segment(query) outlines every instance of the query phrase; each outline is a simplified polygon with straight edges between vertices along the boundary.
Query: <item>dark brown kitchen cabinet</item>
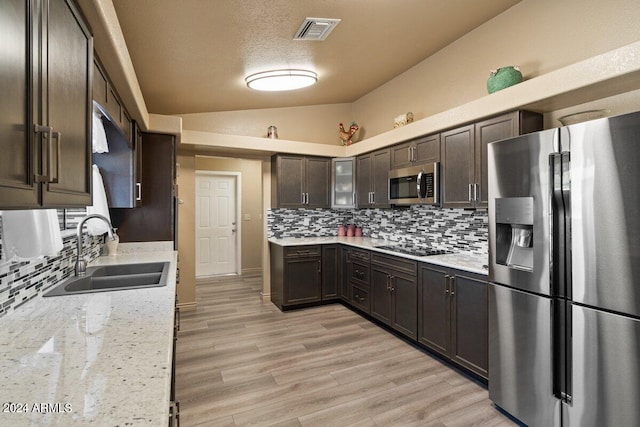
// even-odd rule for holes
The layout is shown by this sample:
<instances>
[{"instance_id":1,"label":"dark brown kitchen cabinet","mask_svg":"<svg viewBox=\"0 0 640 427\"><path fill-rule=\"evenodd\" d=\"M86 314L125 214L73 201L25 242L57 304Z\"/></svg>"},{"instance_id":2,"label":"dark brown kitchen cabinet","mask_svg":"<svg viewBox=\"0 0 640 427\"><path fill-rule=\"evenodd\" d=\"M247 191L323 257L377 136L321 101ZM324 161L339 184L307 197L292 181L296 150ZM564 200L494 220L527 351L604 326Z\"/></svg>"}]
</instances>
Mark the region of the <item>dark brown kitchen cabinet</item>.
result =
<instances>
[{"instance_id":1,"label":"dark brown kitchen cabinet","mask_svg":"<svg viewBox=\"0 0 640 427\"><path fill-rule=\"evenodd\" d=\"M91 108L93 40L74 3L69 0L52 0L37 2L18 0L6 0L0 9L0 37L4 44L12 48L3 52L3 65L0 69L0 139L3 150L0 162L0 208L79 207L91 204Z\"/></svg>"},{"instance_id":2,"label":"dark brown kitchen cabinet","mask_svg":"<svg viewBox=\"0 0 640 427\"><path fill-rule=\"evenodd\" d=\"M487 145L492 142L540 130L544 127L542 115L527 111L516 111L441 133L442 200L443 207L454 208L486 208L488 204L488 196Z\"/></svg>"},{"instance_id":3,"label":"dark brown kitchen cabinet","mask_svg":"<svg viewBox=\"0 0 640 427\"><path fill-rule=\"evenodd\" d=\"M93 89L93 100L97 103L102 114L120 129L126 141L132 145L132 139L134 135L133 122L130 115L122 102L110 80L108 75L97 57L95 57L93 67L94 74Z\"/></svg>"},{"instance_id":4,"label":"dark brown kitchen cabinet","mask_svg":"<svg viewBox=\"0 0 640 427\"><path fill-rule=\"evenodd\" d=\"M347 302L351 301L351 285L348 277L347 272L349 268L350 259L349 248L339 245L338 249L339 259L339 272L338 276L339 286L339 296L342 301Z\"/></svg>"},{"instance_id":5,"label":"dark brown kitchen cabinet","mask_svg":"<svg viewBox=\"0 0 640 427\"><path fill-rule=\"evenodd\" d=\"M385 208L390 207L388 196L388 175L390 164L390 149L386 149L358 156L356 160L356 187L357 191L356 202L358 208L370 207Z\"/></svg>"},{"instance_id":6,"label":"dark brown kitchen cabinet","mask_svg":"<svg viewBox=\"0 0 640 427\"><path fill-rule=\"evenodd\" d=\"M282 310L303 304L315 303L322 300L322 254L321 247L317 245L307 246L291 246L285 247L271 243L270 248L271 288L271 301Z\"/></svg>"},{"instance_id":7,"label":"dark brown kitchen cabinet","mask_svg":"<svg viewBox=\"0 0 640 427\"><path fill-rule=\"evenodd\" d=\"M302 207L319 208L330 208L330 200L331 164L331 158L299 156L275 155L272 159L272 206L283 208L298 208Z\"/></svg>"},{"instance_id":8,"label":"dark brown kitchen cabinet","mask_svg":"<svg viewBox=\"0 0 640 427\"><path fill-rule=\"evenodd\" d=\"M338 245L322 245L322 300L325 301L335 299L337 299L339 295L339 284L340 267L339 249Z\"/></svg>"},{"instance_id":9,"label":"dark brown kitchen cabinet","mask_svg":"<svg viewBox=\"0 0 640 427\"><path fill-rule=\"evenodd\" d=\"M350 304L368 314L370 313L370 253L365 250L350 248L347 257L347 269L346 274L350 287Z\"/></svg>"},{"instance_id":10,"label":"dark brown kitchen cabinet","mask_svg":"<svg viewBox=\"0 0 640 427\"><path fill-rule=\"evenodd\" d=\"M135 209L117 208L110 209L111 216L113 225L118 228L118 233L121 242L171 241L175 241L176 223L175 225L176 211L175 184L176 172L176 149L175 136L166 134L142 133L142 143L145 148L142 154L142 177L145 187L143 191L144 203L141 207Z\"/></svg>"},{"instance_id":11,"label":"dark brown kitchen cabinet","mask_svg":"<svg viewBox=\"0 0 640 427\"><path fill-rule=\"evenodd\" d=\"M440 134L436 134L426 136L390 147L390 169L397 169L425 163L431 163L440 161Z\"/></svg>"},{"instance_id":12,"label":"dark brown kitchen cabinet","mask_svg":"<svg viewBox=\"0 0 640 427\"><path fill-rule=\"evenodd\" d=\"M488 378L488 295L486 277L428 264L420 264L418 278L418 342L484 378Z\"/></svg>"},{"instance_id":13,"label":"dark brown kitchen cabinet","mask_svg":"<svg viewBox=\"0 0 640 427\"><path fill-rule=\"evenodd\" d=\"M372 253L371 262L370 292L371 296L371 316L386 324L411 339L416 339L418 323L417 316L418 299L417 284L417 263L410 260Z\"/></svg>"}]
</instances>

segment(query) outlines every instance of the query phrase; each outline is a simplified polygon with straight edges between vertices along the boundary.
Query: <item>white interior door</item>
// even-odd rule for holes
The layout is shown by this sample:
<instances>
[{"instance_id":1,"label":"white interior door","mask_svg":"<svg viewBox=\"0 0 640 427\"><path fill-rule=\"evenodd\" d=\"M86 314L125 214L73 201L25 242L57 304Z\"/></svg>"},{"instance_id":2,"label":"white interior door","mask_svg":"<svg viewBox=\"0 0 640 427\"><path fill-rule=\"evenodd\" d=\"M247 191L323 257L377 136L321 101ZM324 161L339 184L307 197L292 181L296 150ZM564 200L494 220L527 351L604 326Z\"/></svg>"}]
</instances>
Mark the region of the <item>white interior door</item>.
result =
<instances>
[{"instance_id":1,"label":"white interior door","mask_svg":"<svg viewBox=\"0 0 640 427\"><path fill-rule=\"evenodd\" d=\"M196 175L196 239L197 243L196 254L197 259L196 266L196 277L203 277L216 275L237 273L237 227L236 220L237 216L236 209L236 176L220 175Z\"/></svg>"}]
</instances>

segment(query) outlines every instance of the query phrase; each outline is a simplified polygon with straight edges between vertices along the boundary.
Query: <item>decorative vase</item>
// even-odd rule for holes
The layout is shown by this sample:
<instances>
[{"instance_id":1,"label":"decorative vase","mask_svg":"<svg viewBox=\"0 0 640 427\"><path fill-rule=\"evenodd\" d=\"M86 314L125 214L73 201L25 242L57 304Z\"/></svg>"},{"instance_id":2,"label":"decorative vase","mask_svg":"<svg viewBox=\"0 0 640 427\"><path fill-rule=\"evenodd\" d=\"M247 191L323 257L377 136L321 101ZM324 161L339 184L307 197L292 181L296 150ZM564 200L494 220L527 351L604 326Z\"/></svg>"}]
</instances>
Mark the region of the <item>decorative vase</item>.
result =
<instances>
[{"instance_id":1,"label":"decorative vase","mask_svg":"<svg viewBox=\"0 0 640 427\"><path fill-rule=\"evenodd\" d=\"M347 237L353 237L355 233L355 225L353 224L348 224L347 227Z\"/></svg>"},{"instance_id":2,"label":"decorative vase","mask_svg":"<svg viewBox=\"0 0 640 427\"><path fill-rule=\"evenodd\" d=\"M489 94L490 94L508 87L519 83L523 81L523 77L518 66L506 66L490 72L490 76L487 81L487 89Z\"/></svg>"},{"instance_id":3,"label":"decorative vase","mask_svg":"<svg viewBox=\"0 0 640 427\"><path fill-rule=\"evenodd\" d=\"M360 226L356 226L355 231L355 237L362 237L362 228Z\"/></svg>"},{"instance_id":4,"label":"decorative vase","mask_svg":"<svg viewBox=\"0 0 640 427\"><path fill-rule=\"evenodd\" d=\"M338 230L338 236L345 236L346 234L345 228L344 225L339 225Z\"/></svg>"}]
</instances>

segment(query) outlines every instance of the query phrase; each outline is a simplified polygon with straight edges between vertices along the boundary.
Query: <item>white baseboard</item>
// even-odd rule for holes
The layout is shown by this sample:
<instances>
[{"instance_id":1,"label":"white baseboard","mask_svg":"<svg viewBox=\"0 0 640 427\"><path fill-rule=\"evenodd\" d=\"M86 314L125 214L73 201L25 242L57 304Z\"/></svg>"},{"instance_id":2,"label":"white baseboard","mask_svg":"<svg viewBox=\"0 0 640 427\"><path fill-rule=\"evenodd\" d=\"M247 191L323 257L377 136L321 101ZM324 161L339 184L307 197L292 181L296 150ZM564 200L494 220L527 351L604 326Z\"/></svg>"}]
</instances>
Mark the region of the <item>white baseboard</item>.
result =
<instances>
[{"instance_id":1,"label":"white baseboard","mask_svg":"<svg viewBox=\"0 0 640 427\"><path fill-rule=\"evenodd\" d=\"M261 292L260 294L263 302L270 302L271 300L271 293L265 293Z\"/></svg>"}]
</instances>

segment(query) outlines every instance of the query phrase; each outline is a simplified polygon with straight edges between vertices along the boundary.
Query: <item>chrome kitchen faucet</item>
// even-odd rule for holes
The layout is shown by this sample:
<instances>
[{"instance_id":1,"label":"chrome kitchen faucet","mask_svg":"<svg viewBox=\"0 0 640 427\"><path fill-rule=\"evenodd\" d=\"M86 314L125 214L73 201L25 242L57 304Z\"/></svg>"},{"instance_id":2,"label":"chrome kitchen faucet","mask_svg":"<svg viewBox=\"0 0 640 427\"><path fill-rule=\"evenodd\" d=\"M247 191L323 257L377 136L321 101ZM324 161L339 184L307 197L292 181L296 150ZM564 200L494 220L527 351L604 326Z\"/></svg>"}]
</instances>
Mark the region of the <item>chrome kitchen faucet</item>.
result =
<instances>
[{"instance_id":1,"label":"chrome kitchen faucet","mask_svg":"<svg viewBox=\"0 0 640 427\"><path fill-rule=\"evenodd\" d=\"M90 219L95 218L100 219L107 223L108 227L108 235L111 240L115 240L113 227L110 221L105 216L98 214L92 214L83 218L80 222L77 227L77 255L75 267L75 276L84 276L86 271L87 266L87 262L82 255L82 248L83 244L82 239L82 229L86 221Z\"/></svg>"}]
</instances>

